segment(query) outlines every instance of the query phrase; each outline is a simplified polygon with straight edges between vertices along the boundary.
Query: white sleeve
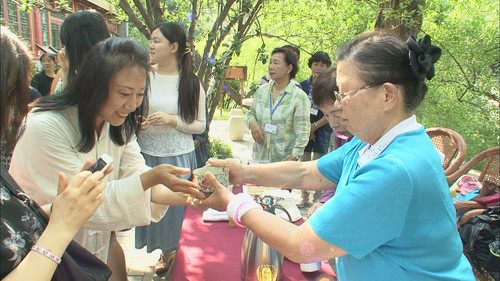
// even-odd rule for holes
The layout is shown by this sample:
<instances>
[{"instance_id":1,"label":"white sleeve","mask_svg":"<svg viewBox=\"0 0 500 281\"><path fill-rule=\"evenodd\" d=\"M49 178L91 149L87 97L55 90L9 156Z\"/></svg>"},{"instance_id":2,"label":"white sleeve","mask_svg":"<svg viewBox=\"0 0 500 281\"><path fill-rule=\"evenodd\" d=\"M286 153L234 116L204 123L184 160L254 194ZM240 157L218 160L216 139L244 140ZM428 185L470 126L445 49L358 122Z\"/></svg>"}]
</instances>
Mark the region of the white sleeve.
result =
<instances>
[{"instance_id":1,"label":"white sleeve","mask_svg":"<svg viewBox=\"0 0 500 281\"><path fill-rule=\"evenodd\" d=\"M26 127L14 150L11 165L9 171L13 177L22 188L29 195L40 204L47 204L52 202L57 195L58 177L58 173L61 172L69 179L80 171L85 160L78 155L76 148L77 144L75 136L79 132L72 132L73 128L67 123L63 122L53 114L46 112L41 113L29 114L28 113Z\"/></svg>"},{"instance_id":2,"label":"white sleeve","mask_svg":"<svg viewBox=\"0 0 500 281\"><path fill-rule=\"evenodd\" d=\"M58 172L63 172L69 179L79 172L87 157L96 155L80 153L76 149L79 139L79 133L70 123L57 117L53 118L56 114L44 113L39 116L35 114L28 119L28 125L15 150L10 170L11 174L21 187L40 204L51 203L57 194ZM116 230L127 228L137 225L148 225L152 219L152 208L160 207L166 212L167 206L151 204L150 191L144 191L141 183L139 173L147 169L135 140L122 147L115 146L110 139L109 150L100 152L108 152L114 159L114 171L104 179L107 183L104 193L104 201L91 217L85 227L90 228Z\"/></svg>"},{"instance_id":3,"label":"white sleeve","mask_svg":"<svg viewBox=\"0 0 500 281\"><path fill-rule=\"evenodd\" d=\"M187 123L178 115L176 115L177 125L176 129L182 132L189 134L200 134L204 132L206 127L206 120L205 107L206 99L205 92L201 84L200 87L200 93L198 102L198 106L197 119L191 123Z\"/></svg>"}]
</instances>

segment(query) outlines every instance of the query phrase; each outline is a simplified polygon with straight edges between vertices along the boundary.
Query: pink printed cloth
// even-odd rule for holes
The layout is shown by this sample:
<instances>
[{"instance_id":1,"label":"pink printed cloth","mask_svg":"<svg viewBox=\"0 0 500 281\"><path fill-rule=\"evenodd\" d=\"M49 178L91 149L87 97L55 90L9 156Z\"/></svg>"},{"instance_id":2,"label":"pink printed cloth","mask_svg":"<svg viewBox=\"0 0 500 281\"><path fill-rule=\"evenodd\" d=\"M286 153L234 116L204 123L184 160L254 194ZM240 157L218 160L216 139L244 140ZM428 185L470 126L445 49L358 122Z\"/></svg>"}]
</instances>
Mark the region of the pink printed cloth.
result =
<instances>
[{"instance_id":1,"label":"pink printed cloth","mask_svg":"<svg viewBox=\"0 0 500 281\"><path fill-rule=\"evenodd\" d=\"M478 181L475 177L468 175L466 175L461 177L457 183L458 189L457 187L457 192L461 193L462 195L466 195L476 190L481 187L480 183Z\"/></svg>"}]
</instances>

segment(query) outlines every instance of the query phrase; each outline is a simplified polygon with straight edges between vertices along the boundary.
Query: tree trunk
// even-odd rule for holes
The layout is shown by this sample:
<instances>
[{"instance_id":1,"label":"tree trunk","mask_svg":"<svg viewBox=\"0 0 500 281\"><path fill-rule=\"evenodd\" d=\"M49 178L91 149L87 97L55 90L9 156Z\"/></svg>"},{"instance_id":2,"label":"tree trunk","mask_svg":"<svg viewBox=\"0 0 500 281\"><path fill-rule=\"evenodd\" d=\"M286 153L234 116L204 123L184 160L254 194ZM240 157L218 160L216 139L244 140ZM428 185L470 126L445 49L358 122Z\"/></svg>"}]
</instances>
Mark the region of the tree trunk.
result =
<instances>
[{"instance_id":1,"label":"tree trunk","mask_svg":"<svg viewBox=\"0 0 500 281\"><path fill-rule=\"evenodd\" d=\"M411 35L417 36L421 28L423 16L423 8L425 4L425 0L389 0L385 5L380 8L375 25L375 28L385 29L394 31L398 35L405 40Z\"/></svg>"}]
</instances>

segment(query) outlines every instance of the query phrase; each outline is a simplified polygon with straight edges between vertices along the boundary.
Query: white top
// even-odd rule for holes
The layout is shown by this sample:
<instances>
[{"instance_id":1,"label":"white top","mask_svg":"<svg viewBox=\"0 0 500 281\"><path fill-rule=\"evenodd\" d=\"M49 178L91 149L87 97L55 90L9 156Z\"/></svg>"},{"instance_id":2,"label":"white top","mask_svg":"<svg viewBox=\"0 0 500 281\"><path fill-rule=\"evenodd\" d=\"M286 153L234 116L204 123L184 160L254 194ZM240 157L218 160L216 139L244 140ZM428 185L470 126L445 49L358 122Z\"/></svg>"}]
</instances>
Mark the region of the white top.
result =
<instances>
[{"instance_id":1,"label":"white top","mask_svg":"<svg viewBox=\"0 0 500 281\"><path fill-rule=\"evenodd\" d=\"M180 77L179 75L164 75L156 73L151 73L151 90L149 100L149 114L161 111L170 114L175 115L177 120L177 127L167 126L151 126L146 130L141 132L138 137L138 141L142 152L152 156L163 157L176 156L186 154L194 150L194 144L192 134L199 134L203 133L206 127L205 102L205 93L203 88L200 84L200 93L198 103L198 111L196 120L189 124L184 121L179 114L178 105L178 88Z\"/></svg>"},{"instance_id":2,"label":"white top","mask_svg":"<svg viewBox=\"0 0 500 281\"><path fill-rule=\"evenodd\" d=\"M91 151L87 153L78 152L76 148L79 142L80 137L76 106L62 111L51 111L27 114L27 126L22 136L15 147L9 172L23 190L41 205L51 203L57 194L58 180L58 172L63 172L69 179L79 172L89 155L96 159L105 152L114 159L114 171L105 177L106 187L104 191L104 201L83 227L75 239L101 259L106 261L110 235L110 231L124 229L149 224L151 220L158 221L165 213L168 207L151 203L150 189L144 191L140 180L139 173L148 169L142 156L137 142L134 140L123 146L115 145L109 136L109 123L105 124L99 140Z\"/></svg>"}]
</instances>

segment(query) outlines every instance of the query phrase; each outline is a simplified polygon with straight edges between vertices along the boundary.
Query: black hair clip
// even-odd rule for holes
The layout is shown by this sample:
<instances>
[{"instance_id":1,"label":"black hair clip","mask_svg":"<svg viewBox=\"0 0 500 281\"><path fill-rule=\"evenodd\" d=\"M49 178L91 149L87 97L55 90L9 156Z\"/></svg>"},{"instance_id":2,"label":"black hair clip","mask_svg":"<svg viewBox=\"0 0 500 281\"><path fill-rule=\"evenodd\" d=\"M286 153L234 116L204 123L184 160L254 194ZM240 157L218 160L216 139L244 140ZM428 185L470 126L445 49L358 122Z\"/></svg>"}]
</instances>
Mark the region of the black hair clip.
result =
<instances>
[{"instance_id":1,"label":"black hair clip","mask_svg":"<svg viewBox=\"0 0 500 281\"><path fill-rule=\"evenodd\" d=\"M442 53L441 48L431 45L431 39L429 35L426 35L417 41L414 36L410 36L406 42L406 43L409 48L409 54L410 64L413 71L422 83L426 77L429 81L433 78L434 74L434 65L439 59Z\"/></svg>"}]
</instances>

